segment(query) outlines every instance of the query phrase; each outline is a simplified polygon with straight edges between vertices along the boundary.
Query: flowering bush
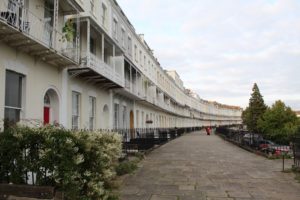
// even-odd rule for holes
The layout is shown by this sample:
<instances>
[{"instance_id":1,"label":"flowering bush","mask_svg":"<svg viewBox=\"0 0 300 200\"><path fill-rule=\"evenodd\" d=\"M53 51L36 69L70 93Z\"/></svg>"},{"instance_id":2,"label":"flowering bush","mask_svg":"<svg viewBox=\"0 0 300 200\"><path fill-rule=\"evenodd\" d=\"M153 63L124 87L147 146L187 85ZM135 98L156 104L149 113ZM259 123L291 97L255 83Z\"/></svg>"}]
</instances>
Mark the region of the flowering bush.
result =
<instances>
[{"instance_id":1,"label":"flowering bush","mask_svg":"<svg viewBox=\"0 0 300 200\"><path fill-rule=\"evenodd\" d=\"M0 182L19 184L30 184L45 186L52 186L65 193L66 199L94 200L99 199L109 199L111 195L110 181L116 176L115 168L121 153L121 139L118 134L98 132L80 131L74 132L58 127L47 126L38 128L20 127L11 128L6 130L0 134Z\"/></svg>"}]
</instances>

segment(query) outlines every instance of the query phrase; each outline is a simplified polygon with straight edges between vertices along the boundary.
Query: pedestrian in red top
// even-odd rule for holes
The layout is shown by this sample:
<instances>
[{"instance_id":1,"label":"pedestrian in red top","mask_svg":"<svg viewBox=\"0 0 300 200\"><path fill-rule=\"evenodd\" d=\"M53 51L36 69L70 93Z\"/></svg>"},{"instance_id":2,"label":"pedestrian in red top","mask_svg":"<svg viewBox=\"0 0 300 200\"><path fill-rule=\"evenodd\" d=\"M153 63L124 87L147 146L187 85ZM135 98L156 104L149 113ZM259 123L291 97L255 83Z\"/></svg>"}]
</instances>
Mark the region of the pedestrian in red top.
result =
<instances>
[{"instance_id":1,"label":"pedestrian in red top","mask_svg":"<svg viewBox=\"0 0 300 200\"><path fill-rule=\"evenodd\" d=\"M206 127L206 129L205 127L207 135L210 135L210 127Z\"/></svg>"}]
</instances>

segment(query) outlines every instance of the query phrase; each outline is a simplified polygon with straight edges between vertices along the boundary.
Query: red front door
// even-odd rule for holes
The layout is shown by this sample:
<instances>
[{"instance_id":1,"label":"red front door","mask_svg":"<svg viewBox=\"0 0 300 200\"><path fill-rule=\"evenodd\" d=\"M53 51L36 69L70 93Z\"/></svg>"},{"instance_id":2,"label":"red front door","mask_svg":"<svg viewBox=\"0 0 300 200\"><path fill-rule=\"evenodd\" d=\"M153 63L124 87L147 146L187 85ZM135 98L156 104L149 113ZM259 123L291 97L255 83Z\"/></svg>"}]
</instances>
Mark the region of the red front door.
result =
<instances>
[{"instance_id":1,"label":"red front door","mask_svg":"<svg viewBox=\"0 0 300 200\"><path fill-rule=\"evenodd\" d=\"M44 125L49 124L50 120L50 108L48 107L44 107Z\"/></svg>"}]
</instances>

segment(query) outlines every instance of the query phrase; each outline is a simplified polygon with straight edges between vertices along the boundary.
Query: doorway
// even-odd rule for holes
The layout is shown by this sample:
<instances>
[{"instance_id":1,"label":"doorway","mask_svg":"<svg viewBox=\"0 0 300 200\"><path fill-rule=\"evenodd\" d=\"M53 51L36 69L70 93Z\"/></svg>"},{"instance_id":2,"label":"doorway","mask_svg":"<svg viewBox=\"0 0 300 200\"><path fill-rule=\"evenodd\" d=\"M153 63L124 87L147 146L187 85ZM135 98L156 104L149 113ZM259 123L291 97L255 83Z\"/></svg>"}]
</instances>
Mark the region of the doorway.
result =
<instances>
[{"instance_id":1,"label":"doorway","mask_svg":"<svg viewBox=\"0 0 300 200\"><path fill-rule=\"evenodd\" d=\"M59 101L58 96L55 90L51 89L49 89L44 96L44 100L43 115L43 125L52 124L56 125L55 124L59 123Z\"/></svg>"},{"instance_id":2,"label":"doorway","mask_svg":"<svg viewBox=\"0 0 300 200\"><path fill-rule=\"evenodd\" d=\"M134 138L135 137L134 130L134 114L132 110L130 112L130 132L131 138Z\"/></svg>"}]
</instances>

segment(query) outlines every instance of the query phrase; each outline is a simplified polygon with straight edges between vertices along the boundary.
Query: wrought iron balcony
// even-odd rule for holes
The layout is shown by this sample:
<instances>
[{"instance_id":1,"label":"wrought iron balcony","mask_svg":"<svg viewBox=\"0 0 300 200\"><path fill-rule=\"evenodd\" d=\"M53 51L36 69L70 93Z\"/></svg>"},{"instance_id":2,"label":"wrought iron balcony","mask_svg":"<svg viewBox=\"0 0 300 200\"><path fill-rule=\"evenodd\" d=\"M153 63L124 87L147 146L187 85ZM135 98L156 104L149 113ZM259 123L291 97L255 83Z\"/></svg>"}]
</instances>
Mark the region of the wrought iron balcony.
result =
<instances>
[{"instance_id":1,"label":"wrought iron balcony","mask_svg":"<svg viewBox=\"0 0 300 200\"><path fill-rule=\"evenodd\" d=\"M3 42L11 46L27 53L33 56L36 56L40 58L44 61L57 66L67 66L77 64L79 63L79 54L78 39L75 35L72 41L68 41L63 32L56 27L51 26L51 18L46 18L39 16L31 10L25 7L17 1L13 0L0 0L0 37Z\"/></svg>"}]
</instances>

